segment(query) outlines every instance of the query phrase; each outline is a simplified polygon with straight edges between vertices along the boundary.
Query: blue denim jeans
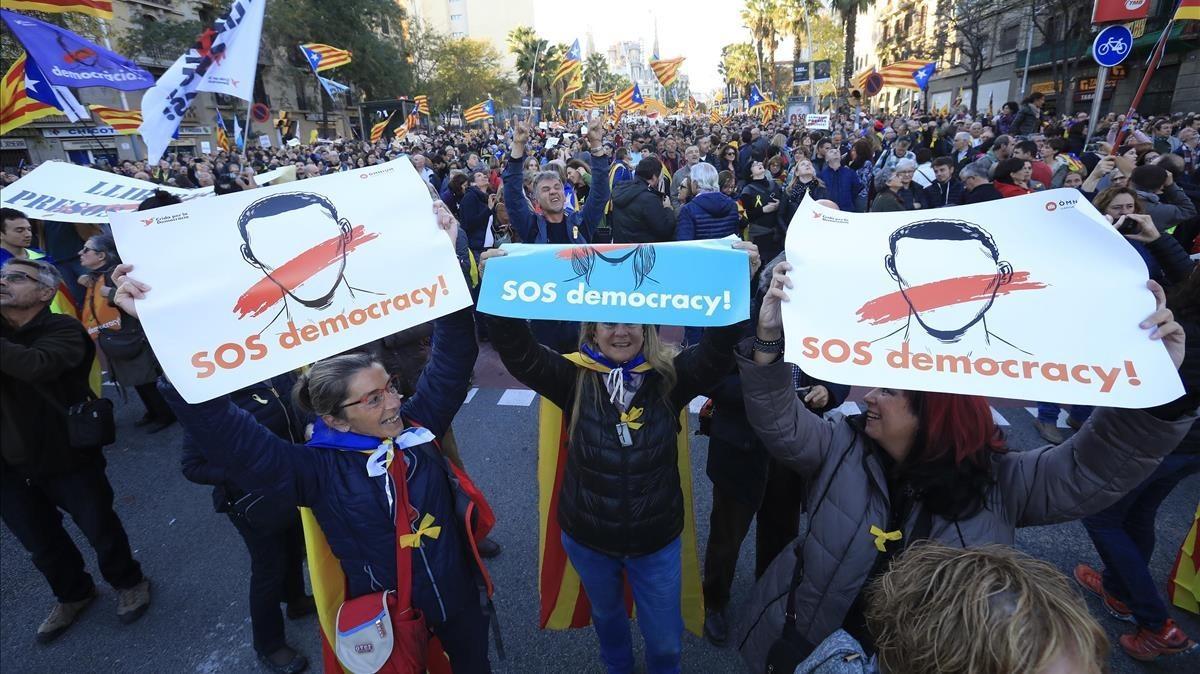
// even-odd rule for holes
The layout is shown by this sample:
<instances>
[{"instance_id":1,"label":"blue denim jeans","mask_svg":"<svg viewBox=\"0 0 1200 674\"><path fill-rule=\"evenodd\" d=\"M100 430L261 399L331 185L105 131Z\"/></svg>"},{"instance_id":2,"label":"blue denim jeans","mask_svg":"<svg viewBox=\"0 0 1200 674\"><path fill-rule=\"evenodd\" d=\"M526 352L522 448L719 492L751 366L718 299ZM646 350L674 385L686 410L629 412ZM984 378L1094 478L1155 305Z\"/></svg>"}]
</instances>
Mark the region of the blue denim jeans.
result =
<instances>
[{"instance_id":1,"label":"blue denim jeans","mask_svg":"<svg viewBox=\"0 0 1200 674\"><path fill-rule=\"evenodd\" d=\"M1200 473L1200 454L1168 455L1151 476L1111 506L1081 520L1103 563L1103 584L1107 593L1127 604L1139 626L1152 630L1159 630L1169 616L1167 607L1159 592L1159 586L1152 577L1148 567L1155 545L1155 520L1158 507L1179 482L1190 475Z\"/></svg>"},{"instance_id":2,"label":"blue denim jeans","mask_svg":"<svg viewBox=\"0 0 1200 674\"><path fill-rule=\"evenodd\" d=\"M628 578L636 607L637 619L645 644L646 670L649 674L676 673L680 671L683 624L680 601L681 583L681 543L678 537L659 551L641 557L623 558L611 557L578 543L563 532L561 539L568 558L579 574L591 606L591 614L600 645L601 658L609 674L626 674L633 671L634 665L631 634L625 604L624 581Z\"/></svg>"},{"instance_id":3,"label":"blue denim jeans","mask_svg":"<svg viewBox=\"0 0 1200 674\"><path fill-rule=\"evenodd\" d=\"M1059 417L1060 405L1053 403L1038 402L1037 407L1038 413L1037 420L1048 423L1055 423ZM1070 417L1082 423L1088 419L1093 412L1095 408L1091 406L1083 405L1072 405L1069 414Z\"/></svg>"}]
</instances>

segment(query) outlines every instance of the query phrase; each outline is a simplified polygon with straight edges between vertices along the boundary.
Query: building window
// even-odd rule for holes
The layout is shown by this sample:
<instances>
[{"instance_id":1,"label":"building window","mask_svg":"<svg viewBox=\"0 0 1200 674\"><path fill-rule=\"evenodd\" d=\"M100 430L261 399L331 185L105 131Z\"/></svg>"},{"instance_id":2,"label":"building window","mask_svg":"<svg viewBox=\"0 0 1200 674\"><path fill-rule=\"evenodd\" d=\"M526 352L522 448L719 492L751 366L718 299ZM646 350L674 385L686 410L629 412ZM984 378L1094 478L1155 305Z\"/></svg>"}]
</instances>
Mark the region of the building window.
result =
<instances>
[{"instance_id":1,"label":"building window","mask_svg":"<svg viewBox=\"0 0 1200 674\"><path fill-rule=\"evenodd\" d=\"M1020 31L1019 23L1002 28L999 36L998 45L998 52L1004 52L1011 51L1016 49Z\"/></svg>"},{"instance_id":2,"label":"building window","mask_svg":"<svg viewBox=\"0 0 1200 674\"><path fill-rule=\"evenodd\" d=\"M450 20L453 21L461 21L464 15L460 14L451 14L450 16Z\"/></svg>"}]
</instances>

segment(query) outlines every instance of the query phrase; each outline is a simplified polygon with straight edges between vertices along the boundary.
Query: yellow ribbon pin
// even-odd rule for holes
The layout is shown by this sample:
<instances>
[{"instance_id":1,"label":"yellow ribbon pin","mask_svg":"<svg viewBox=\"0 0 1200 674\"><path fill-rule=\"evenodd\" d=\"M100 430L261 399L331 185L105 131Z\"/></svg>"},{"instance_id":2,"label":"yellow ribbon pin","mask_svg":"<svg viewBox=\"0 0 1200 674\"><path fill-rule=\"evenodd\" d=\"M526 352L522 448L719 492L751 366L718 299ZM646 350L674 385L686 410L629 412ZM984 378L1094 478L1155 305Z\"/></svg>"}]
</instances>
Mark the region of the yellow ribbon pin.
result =
<instances>
[{"instance_id":1,"label":"yellow ribbon pin","mask_svg":"<svg viewBox=\"0 0 1200 674\"><path fill-rule=\"evenodd\" d=\"M643 408L632 408L627 412L622 412L620 416L621 422L627 424L631 430L639 430L644 424L636 420L642 417Z\"/></svg>"},{"instance_id":2,"label":"yellow ribbon pin","mask_svg":"<svg viewBox=\"0 0 1200 674\"><path fill-rule=\"evenodd\" d=\"M441 526L433 526L434 518L431 514L426 514L422 520L416 532L411 534L404 534L399 537L399 543L401 547L406 547L417 548L421 546L421 537L425 536L431 539L436 539L440 536Z\"/></svg>"},{"instance_id":3,"label":"yellow ribbon pin","mask_svg":"<svg viewBox=\"0 0 1200 674\"><path fill-rule=\"evenodd\" d=\"M875 537L875 545L879 552L886 552L886 541L898 541L902 539L902 532L898 530L889 532L886 532L875 525L870 526L870 534Z\"/></svg>"}]
</instances>

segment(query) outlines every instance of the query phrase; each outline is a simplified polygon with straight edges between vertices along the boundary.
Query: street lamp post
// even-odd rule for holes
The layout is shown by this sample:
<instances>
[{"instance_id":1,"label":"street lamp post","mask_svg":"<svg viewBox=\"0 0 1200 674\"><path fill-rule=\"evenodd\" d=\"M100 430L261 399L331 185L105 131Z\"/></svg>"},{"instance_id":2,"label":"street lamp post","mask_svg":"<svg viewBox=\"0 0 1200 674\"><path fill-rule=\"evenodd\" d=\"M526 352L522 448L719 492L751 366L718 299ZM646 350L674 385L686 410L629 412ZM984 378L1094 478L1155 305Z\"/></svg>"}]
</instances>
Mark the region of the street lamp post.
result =
<instances>
[{"instance_id":1,"label":"street lamp post","mask_svg":"<svg viewBox=\"0 0 1200 674\"><path fill-rule=\"evenodd\" d=\"M1023 99L1026 93L1030 64L1030 60L1033 38L1033 34L1036 29L1036 0L1031 0L1030 5L1030 24L1027 36L1026 52L1020 90L1020 97Z\"/></svg>"}]
</instances>

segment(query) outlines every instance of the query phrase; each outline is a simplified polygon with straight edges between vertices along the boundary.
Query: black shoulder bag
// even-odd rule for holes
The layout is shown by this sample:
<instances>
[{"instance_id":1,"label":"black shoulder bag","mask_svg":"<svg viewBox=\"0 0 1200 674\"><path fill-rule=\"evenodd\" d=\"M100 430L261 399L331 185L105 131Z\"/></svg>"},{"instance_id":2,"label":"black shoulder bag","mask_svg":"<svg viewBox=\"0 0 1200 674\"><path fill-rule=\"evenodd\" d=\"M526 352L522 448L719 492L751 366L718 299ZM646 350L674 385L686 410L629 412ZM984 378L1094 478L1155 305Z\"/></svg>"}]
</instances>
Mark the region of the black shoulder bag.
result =
<instances>
[{"instance_id":1,"label":"black shoulder bag","mask_svg":"<svg viewBox=\"0 0 1200 674\"><path fill-rule=\"evenodd\" d=\"M784 626L780 637L773 643L768 651L766 661L766 674L780 674L792 672L817 648L797 630L796 597L797 590L803 579L804 565L803 550L804 544L811 533L811 528L840 467L850 452L857 435L856 433L850 444L842 454L810 517L809 524L809 532L804 541L799 542L793 550L796 560L787 595Z\"/></svg>"},{"instance_id":2,"label":"black shoulder bag","mask_svg":"<svg viewBox=\"0 0 1200 674\"><path fill-rule=\"evenodd\" d=\"M106 398L97 397L89 391L87 397L84 401L71 405L64 411L62 403L35 385L32 389L47 402L51 408L66 417L66 425L69 448L77 450L97 449L115 442L116 437L113 401Z\"/></svg>"}]
</instances>

